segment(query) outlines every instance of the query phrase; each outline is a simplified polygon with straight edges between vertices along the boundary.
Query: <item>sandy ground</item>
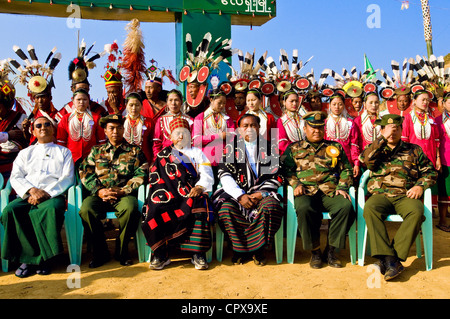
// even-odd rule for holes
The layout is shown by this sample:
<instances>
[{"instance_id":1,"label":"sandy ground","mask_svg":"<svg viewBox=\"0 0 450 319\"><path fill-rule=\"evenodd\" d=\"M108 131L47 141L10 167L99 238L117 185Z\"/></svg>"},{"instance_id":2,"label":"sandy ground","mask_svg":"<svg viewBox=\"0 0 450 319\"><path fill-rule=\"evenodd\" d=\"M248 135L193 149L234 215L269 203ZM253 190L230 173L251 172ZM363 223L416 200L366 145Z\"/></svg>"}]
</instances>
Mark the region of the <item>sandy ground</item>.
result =
<instances>
[{"instance_id":1,"label":"sandy ground","mask_svg":"<svg viewBox=\"0 0 450 319\"><path fill-rule=\"evenodd\" d=\"M68 258L66 246L64 255L59 256L52 274L47 276L36 275L22 279L15 277L14 268L8 273L0 273L0 298L5 299L13 298L28 299L40 298L51 299L239 299L324 299L355 299L434 299L449 298L450 284L450 234L434 228L434 265L432 271L426 271L424 259L415 257L415 244L411 249L409 258L404 263L406 269L395 281L385 282L369 265L375 260L368 256L364 267L350 264L349 249L341 250L340 255L345 267L337 269L326 266L318 270L314 270L309 267L310 254L302 250L301 239L297 239L296 257L294 264L287 264L285 249L283 263L276 265L274 252L268 253L269 261L265 267L257 267L252 260L243 265L231 265L231 252L225 243L223 262L219 263L214 257L208 270L204 271L195 270L189 260L189 256L175 253L172 257L172 264L160 271L153 271L148 268L148 263L138 263L137 256L134 245L130 243L130 250L135 262L132 266L124 267L114 260L97 269L88 268L90 253L84 253L79 280L80 288L72 287L74 273L67 272ZM114 231L110 231L107 236L112 238L109 242L111 252L114 246ZM390 223L389 230L391 234L396 231L398 223ZM325 231L323 231L323 239L325 242Z\"/></svg>"}]
</instances>

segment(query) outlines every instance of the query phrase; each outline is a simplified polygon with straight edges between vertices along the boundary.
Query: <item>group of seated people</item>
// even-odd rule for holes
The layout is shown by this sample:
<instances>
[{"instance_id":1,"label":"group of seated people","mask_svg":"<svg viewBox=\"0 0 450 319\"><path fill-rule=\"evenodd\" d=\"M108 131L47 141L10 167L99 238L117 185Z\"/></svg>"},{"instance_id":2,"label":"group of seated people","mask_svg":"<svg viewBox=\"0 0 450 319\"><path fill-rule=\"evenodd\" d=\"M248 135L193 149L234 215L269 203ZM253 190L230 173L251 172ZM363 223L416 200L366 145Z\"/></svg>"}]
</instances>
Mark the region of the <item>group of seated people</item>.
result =
<instances>
[{"instance_id":1,"label":"group of seated people","mask_svg":"<svg viewBox=\"0 0 450 319\"><path fill-rule=\"evenodd\" d=\"M132 92L108 105L94 108L87 88L73 88L72 110L59 117L41 106L52 99L50 92L34 97L36 112L21 123L21 128L7 132L29 143L27 148L24 143L14 159L8 180L18 197L11 201L0 216L6 234L2 239L1 258L21 264L15 275L23 278L35 273L46 275L51 272L51 259L63 252L60 234L64 219L65 203L64 193L71 184L80 183L83 187L83 202L79 212L87 236L92 244L91 268L100 267L111 259L102 225L108 211L115 211L120 226L114 255L121 265L132 265L128 249L129 240L141 226L153 254L150 269L161 270L170 263L170 248L176 247L192 255L191 261L196 269L207 269L206 253L212 245L211 224L217 221L227 236L233 252L232 264L240 264L249 259L259 266L267 264L266 250L272 245L275 234L282 225L284 199L278 192L279 187L293 187L300 234L304 249L311 252L310 266L315 269L326 263L332 267L343 267L336 251L345 247L347 232L357 216L350 200L349 187L356 186L363 170L371 170L368 190L371 195L365 206L364 213L370 238L371 251L387 281L396 277L404 270L402 264L420 229L423 215L423 206L420 201L424 190L435 185L441 163L438 148L420 146L402 137L409 128L408 139L413 138L415 126L409 127L408 116L380 112L377 92L364 96L364 109L355 119L343 118L345 99L339 93L330 97L328 110L305 109L296 91L290 90L279 97L285 113L277 119L262 108L263 95L256 89L247 90L245 109L226 111L227 95L219 89L212 90L201 111L197 109L194 117L185 112L182 93L175 89L168 92L165 105L159 105L139 92ZM388 237L383 220L392 212L400 214L404 220L392 241ZM322 249L320 243L320 231L323 210L331 215L326 247ZM149 188L144 211L138 211L137 189L147 183ZM425 122L421 140L440 139L432 126L431 134ZM427 99L425 91L413 95L415 107ZM444 101L448 105L450 95L446 95Z\"/></svg>"}]
</instances>

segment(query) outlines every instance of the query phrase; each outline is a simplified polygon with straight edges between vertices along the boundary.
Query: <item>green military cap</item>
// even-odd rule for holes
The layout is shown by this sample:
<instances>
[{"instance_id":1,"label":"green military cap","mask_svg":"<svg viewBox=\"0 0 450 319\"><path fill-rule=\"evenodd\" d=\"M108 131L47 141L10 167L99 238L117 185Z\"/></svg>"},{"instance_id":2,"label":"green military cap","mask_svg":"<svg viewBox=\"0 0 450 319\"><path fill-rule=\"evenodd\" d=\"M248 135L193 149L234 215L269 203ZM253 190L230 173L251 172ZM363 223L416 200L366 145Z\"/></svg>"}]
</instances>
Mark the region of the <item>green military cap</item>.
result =
<instances>
[{"instance_id":1,"label":"green military cap","mask_svg":"<svg viewBox=\"0 0 450 319\"><path fill-rule=\"evenodd\" d=\"M309 125L313 127L317 127L324 126L325 124L325 120L327 117L328 116L324 113L320 111L313 111L306 113L303 117L303 118Z\"/></svg>"},{"instance_id":2,"label":"green military cap","mask_svg":"<svg viewBox=\"0 0 450 319\"><path fill-rule=\"evenodd\" d=\"M385 126L389 124L402 125L403 119L403 117L399 115L395 114L387 114L383 116L382 117L381 119L377 119L375 122L376 125Z\"/></svg>"},{"instance_id":3,"label":"green military cap","mask_svg":"<svg viewBox=\"0 0 450 319\"><path fill-rule=\"evenodd\" d=\"M99 123L102 128L105 128L108 122L109 123L118 123L123 125L124 121L122 115L118 114L110 114L106 116L105 116L100 119Z\"/></svg>"}]
</instances>

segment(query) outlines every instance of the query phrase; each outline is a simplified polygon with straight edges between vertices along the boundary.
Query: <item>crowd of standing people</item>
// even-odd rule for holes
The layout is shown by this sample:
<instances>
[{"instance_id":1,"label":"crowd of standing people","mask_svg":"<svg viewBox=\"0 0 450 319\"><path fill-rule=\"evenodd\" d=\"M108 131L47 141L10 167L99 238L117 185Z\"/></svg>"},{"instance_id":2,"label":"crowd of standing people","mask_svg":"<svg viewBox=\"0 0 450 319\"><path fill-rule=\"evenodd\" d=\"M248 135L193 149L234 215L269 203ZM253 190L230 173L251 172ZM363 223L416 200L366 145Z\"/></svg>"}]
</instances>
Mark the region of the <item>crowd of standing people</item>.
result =
<instances>
[{"instance_id":1,"label":"crowd of standing people","mask_svg":"<svg viewBox=\"0 0 450 319\"><path fill-rule=\"evenodd\" d=\"M336 78L335 85L324 85L322 76L317 83L311 73L301 76L284 64L277 72L261 63L256 72L251 59L248 69L243 66L217 87L210 88L201 68L212 64L208 59L194 70L188 58L186 65L191 68L188 76L179 76L186 82L186 92L162 89L165 71L156 76L154 69L138 90L126 91L120 68L109 65L104 76L107 98L99 105L90 96L89 69L84 49L70 62L69 75L73 95L70 101L58 110L52 103L53 76L50 69L23 68L21 83L27 85L34 108L28 115L15 97L15 89L8 77L11 69L6 62L2 64L0 83L0 171L6 182L10 182L16 196L0 215L5 232L1 249L1 258L21 264L15 273L19 277L50 273L50 260L63 251L60 235L65 211L64 192L75 183L83 185L83 201L79 213L92 248L92 258L88 267L98 268L111 259L102 225L108 211L116 212L119 228L114 257L124 266L132 264L128 249L128 243L138 227L142 228L153 255L149 268L160 270L170 263L170 250L176 247L191 254L195 269L207 269L206 253L212 245L211 224L218 223L227 236L233 252L232 263L239 264L250 258L260 267L267 263L266 252L282 224L284 199L278 190L290 186L294 191L297 218L304 249L311 252L311 268L320 268L324 262L333 267L342 267L337 251L345 246L347 232L357 216L350 200L349 188L357 185L364 170L372 171L367 190L371 195L364 211L370 237L371 251L387 281L403 272L402 264L419 231L423 216L420 200L425 189L432 188L439 211L438 229L448 232L450 228L446 220L450 191L448 144L450 133L450 93L433 85L433 80L411 76L389 89L391 84L363 77ZM405 220L392 241L388 238L383 221L390 213L399 213ZM327 245L322 249L320 243L322 211L330 212L331 220L327 235ZM149 186L144 212L138 211L137 189L144 184ZM60 61L51 59L49 65L54 69Z\"/></svg>"}]
</instances>

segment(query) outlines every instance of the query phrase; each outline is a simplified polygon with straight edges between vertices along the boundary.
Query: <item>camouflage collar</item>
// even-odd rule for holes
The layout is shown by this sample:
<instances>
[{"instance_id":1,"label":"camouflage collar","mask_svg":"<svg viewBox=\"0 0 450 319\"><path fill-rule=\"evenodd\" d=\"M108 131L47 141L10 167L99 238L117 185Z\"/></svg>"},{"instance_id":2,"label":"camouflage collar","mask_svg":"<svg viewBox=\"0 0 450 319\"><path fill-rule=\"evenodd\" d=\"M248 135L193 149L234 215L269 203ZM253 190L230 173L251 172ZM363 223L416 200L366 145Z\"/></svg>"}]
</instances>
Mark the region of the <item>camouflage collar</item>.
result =
<instances>
[{"instance_id":1,"label":"camouflage collar","mask_svg":"<svg viewBox=\"0 0 450 319\"><path fill-rule=\"evenodd\" d=\"M315 149L315 150L319 150L322 146L326 144L326 140L323 139L321 142L317 143L312 143L305 139L305 140L300 141L302 142L302 145L300 145L304 148L311 147Z\"/></svg>"},{"instance_id":2,"label":"camouflage collar","mask_svg":"<svg viewBox=\"0 0 450 319\"><path fill-rule=\"evenodd\" d=\"M115 147L109 142L111 141L107 141L105 145L104 143L105 150L108 151L112 149L116 149L120 148L126 152L131 151L131 144L130 144L124 139L122 143L117 147Z\"/></svg>"}]
</instances>

